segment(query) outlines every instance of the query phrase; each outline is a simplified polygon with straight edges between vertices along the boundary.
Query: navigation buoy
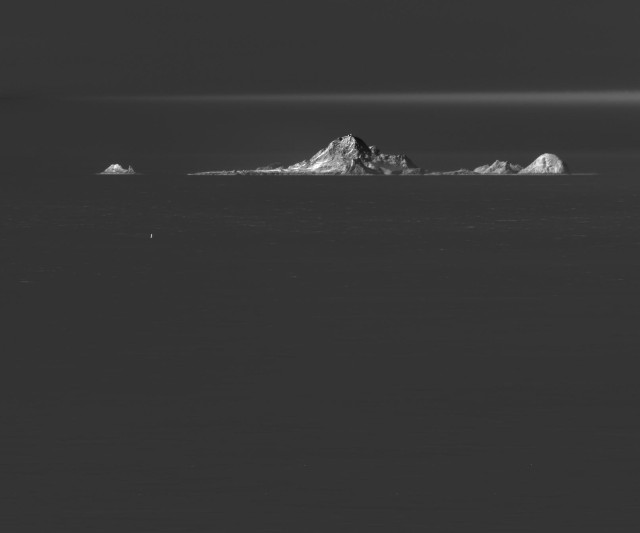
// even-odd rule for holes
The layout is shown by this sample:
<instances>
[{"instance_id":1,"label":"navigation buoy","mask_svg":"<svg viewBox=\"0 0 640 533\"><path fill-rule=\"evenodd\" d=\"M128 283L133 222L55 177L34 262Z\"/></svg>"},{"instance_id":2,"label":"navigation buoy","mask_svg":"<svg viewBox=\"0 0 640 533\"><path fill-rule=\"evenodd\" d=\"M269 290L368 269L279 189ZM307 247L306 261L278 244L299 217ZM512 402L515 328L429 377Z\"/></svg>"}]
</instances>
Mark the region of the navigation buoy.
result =
<instances>
[{"instance_id":1,"label":"navigation buoy","mask_svg":"<svg viewBox=\"0 0 640 533\"><path fill-rule=\"evenodd\" d=\"M151 240L153 238L153 234L151 232L150 236Z\"/></svg>"}]
</instances>

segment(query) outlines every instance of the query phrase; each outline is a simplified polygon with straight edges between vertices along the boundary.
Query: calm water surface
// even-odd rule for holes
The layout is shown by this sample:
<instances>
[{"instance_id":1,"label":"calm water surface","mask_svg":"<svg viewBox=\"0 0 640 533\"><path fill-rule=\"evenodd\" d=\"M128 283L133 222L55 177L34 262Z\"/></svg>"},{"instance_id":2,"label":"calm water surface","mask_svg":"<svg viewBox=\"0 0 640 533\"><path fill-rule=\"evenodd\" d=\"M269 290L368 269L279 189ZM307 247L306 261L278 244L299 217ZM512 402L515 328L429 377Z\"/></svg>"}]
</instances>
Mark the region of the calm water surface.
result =
<instances>
[{"instance_id":1,"label":"calm water surface","mask_svg":"<svg viewBox=\"0 0 640 533\"><path fill-rule=\"evenodd\" d=\"M446 177L260 177L206 178L181 176L14 178L0 180L2 352L0 529L9 532L204 532L633 531L640 526L640 392L636 360L640 351L640 178L619 174L554 178Z\"/></svg>"}]
</instances>

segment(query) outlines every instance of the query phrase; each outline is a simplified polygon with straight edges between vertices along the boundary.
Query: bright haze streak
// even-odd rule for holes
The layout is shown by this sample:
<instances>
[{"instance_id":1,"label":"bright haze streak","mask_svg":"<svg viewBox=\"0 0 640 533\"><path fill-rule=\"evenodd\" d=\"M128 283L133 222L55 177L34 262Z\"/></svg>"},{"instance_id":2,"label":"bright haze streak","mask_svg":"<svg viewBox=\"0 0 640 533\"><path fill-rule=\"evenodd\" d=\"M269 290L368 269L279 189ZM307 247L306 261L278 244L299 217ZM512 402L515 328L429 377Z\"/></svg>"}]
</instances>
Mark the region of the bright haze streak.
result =
<instances>
[{"instance_id":1,"label":"bright haze streak","mask_svg":"<svg viewBox=\"0 0 640 533\"><path fill-rule=\"evenodd\" d=\"M606 91L504 92L401 93L342 93L260 94L205 94L183 95L147 95L86 97L86 99L102 101L177 103L224 103L297 104L346 104L433 105L596 105L640 105L640 91L621 91L612 90Z\"/></svg>"}]
</instances>

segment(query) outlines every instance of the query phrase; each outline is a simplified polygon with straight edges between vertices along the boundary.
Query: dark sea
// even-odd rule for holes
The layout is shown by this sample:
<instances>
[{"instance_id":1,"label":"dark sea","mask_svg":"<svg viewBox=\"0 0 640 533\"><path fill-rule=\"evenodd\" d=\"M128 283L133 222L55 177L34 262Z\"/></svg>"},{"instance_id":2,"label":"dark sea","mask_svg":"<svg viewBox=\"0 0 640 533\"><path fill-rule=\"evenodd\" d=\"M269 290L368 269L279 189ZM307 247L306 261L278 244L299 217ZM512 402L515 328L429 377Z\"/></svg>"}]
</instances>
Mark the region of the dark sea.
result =
<instances>
[{"instance_id":1,"label":"dark sea","mask_svg":"<svg viewBox=\"0 0 640 533\"><path fill-rule=\"evenodd\" d=\"M426 176L400 177L196 177L169 170L115 178L39 164L36 172L15 165L0 178L0 308L2 312L0 434L0 532L314 533L393 532L588 532L636 531L640 526L640 392L637 360L640 350L640 180L635 161L585 156L568 162L598 174L556 177ZM93 160L98 171L114 162L136 165L136 160Z\"/></svg>"}]
</instances>

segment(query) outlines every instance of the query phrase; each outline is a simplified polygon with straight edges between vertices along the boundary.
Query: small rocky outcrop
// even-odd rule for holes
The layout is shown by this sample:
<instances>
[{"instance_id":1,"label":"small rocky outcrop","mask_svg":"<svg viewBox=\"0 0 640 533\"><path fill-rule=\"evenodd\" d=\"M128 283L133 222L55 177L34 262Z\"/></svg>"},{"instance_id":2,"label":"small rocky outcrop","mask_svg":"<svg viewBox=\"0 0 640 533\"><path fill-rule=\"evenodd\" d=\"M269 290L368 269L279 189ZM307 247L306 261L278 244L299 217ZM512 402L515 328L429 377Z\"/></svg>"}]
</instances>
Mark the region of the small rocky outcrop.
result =
<instances>
[{"instance_id":1,"label":"small rocky outcrop","mask_svg":"<svg viewBox=\"0 0 640 533\"><path fill-rule=\"evenodd\" d=\"M481 174L497 174L501 175L508 174L515 174L519 173L522 169L521 165L516 164L506 161L501 161L497 160L491 164L485 165L475 168L473 172Z\"/></svg>"},{"instance_id":2,"label":"small rocky outcrop","mask_svg":"<svg viewBox=\"0 0 640 533\"><path fill-rule=\"evenodd\" d=\"M400 172L403 175L424 175L429 173L430 172L426 169L418 167L414 167L416 168L409 168L405 169Z\"/></svg>"},{"instance_id":3,"label":"small rocky outcrop","mask_svg":"<svg viewBox=\"0 0 640 533\"><path fill-rule=\"evenodd\" d=\"M112 164L99 174L118 174L116 175L125 174L135 174L134 170L131 165L126 169L121 166L122 165L116 164Z\"/></svg>"},{"instance_id":4,"label":"small rocky outcrop","mask_svg":"<svg viewBox=\"0 0 640 533\"><path fill-rule=\"evenodd\" d=\"M449 171L434 172L430 174L439 175L461 175L465 176L476 174L473 170L471 170L465 168Z\"/></svg>"},{"instance_id":5,"label":"small rocky outcrop","mask_svg":"<svg viewBox=\"0 0 640 533\"><path fill-rule=\"evenodd\" d=\"M522 169L518 174L564 174L568 173L568 169L564 162L555 154L545 153L540 156L528 166Z\"/></svg>"}]
</instances>

